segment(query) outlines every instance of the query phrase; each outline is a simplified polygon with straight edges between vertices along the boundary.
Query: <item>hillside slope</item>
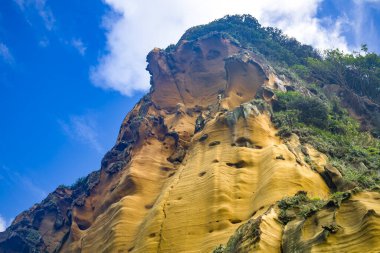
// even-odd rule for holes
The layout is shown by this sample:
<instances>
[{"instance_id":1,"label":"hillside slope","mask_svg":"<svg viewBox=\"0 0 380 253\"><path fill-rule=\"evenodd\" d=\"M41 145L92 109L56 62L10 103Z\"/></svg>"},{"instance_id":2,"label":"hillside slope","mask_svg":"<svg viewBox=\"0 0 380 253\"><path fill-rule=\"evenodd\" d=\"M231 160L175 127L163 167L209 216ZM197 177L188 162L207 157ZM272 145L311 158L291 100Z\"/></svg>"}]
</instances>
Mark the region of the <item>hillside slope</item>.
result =
<instances>
[{"instance_id":1,"label":"hillside slope","mask_svg":"<svg viewBox=\"0 0 380 253\"><path fill-rule=\"evenodd\" d=\"M376 137L376 116L380 107L375 99L359 94L349 86L316 78L316 64L323 60L315 50L283 35L279 30L261 27L255 19L249 16L228 16L210 24L189 29L178 43L163 50L156 48L149 53L147 70L151 73L151 91L141 99L123 121L115 146L103 158L100 169L70 187L59 187L43 201L17 216L11 226L0 235L0 252L364 252L380 252L380 212L379 173L380 141ZM300 66L309 66L301 75Z\"/></svg>"}]
</instances>

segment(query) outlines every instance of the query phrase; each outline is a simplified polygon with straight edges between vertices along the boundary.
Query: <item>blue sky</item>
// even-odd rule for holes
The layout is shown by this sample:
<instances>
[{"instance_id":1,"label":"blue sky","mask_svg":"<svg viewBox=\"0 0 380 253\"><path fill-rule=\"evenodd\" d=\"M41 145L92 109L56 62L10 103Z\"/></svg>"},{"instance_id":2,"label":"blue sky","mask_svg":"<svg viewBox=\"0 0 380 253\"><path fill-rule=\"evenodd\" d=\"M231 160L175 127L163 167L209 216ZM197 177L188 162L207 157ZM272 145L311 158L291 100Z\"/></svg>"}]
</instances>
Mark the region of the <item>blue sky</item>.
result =
<instances>
[{"instance_id":1,"label":"blue sky","mask_svg":"<svg viewBox=\"0 0 380 253\"><path fill-rule=\"evenodd\" d=\"M311 44L321 49L336 47L346 50L357 50L362 43L367 43L371 51L380 52L380 0L349 1L345 0L289 0L280 7L277 1L220 0L216 7L214 1L192 0L177 1L169 0L154 1L150 0L67 0L63 1L33 0L2 0L0 4L0 225L0 231L19 213L40 201L60 184L70 185L79 177L99 168L101 158L114 144L122 119L138 100L149 88L149 77L145 70L145 55L154 47L165 47L171 43L175 43L184 31L191 26L208 22L227 14L248 13L258 18L263 24L276 26L305 43Z\"/></svg>"}]
</instances>

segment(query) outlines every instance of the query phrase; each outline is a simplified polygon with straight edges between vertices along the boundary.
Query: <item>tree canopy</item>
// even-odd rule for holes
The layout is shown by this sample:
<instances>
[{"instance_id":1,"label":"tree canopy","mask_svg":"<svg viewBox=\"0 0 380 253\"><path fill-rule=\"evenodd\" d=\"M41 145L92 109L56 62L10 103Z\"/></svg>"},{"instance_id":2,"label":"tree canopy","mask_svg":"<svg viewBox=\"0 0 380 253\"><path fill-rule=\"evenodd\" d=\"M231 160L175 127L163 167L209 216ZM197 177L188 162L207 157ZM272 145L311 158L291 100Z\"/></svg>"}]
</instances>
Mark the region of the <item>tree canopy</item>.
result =
<instances>
[{"instance_id":1,"label":"tree canopy","mask_svg":"<svg viewBox=\"0 0 380 253\"><path fill-rule=\"evenodd\" d=\"M182 36L181 40L194 40L214 32L225 33L237 40L242 46L253 51L261 54L270 60L273 60L290 66L296 64L305 64L309 57L320 59L318 52L310 46L302 44L295 39L291 38L284 34L280 29L271 27L264 27L253 17L249 15L228 15L221 19L216 20L208 24L198 26L191 28Z\"/></svg>"}]
</instances>

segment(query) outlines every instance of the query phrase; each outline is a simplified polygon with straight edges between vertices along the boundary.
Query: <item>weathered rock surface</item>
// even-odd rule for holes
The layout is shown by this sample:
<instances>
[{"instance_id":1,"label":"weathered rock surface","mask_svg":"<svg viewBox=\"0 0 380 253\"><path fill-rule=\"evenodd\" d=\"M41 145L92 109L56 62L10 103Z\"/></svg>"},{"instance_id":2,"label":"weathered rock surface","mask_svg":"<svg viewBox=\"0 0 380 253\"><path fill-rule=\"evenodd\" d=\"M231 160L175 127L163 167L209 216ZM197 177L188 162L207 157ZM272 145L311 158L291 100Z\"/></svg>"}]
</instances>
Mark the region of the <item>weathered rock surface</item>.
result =
<instances>
[{"instance_id":1,"label":"weathered rock surface","mask_svg":"<svg viewBox=\"0 0 380 253\"><path fill-rule=\"evenodd\" d=\"M0 234L0 252L211 252L220 244L227 245L226 249L220 247L217 252L361 252L380 251L380 218L380 194L372 192L356 193L338 206L326 207L306 219L293 219L285 225L279 219L279 212L276 203L284 197L304 191L312 198L327 200L332 192L349 190L353 187L345 184L339 171L330 165L326 156L307 145L301 145L297 137L293 135L287 143L281 141L270 119L271 113L268 107L276 89L286 91L286 80L280 80L272 69L251 52L241 48L222 34L215 33L192 41L181 41L175 50L169 52L155 48L148 56L148 70L151 75L152 89L133 109L123 121L116 144L103 158L100 170L91 174L71 188L59 188L44 201L18 216L6 232Z\"/></svg>"}]
</instances>

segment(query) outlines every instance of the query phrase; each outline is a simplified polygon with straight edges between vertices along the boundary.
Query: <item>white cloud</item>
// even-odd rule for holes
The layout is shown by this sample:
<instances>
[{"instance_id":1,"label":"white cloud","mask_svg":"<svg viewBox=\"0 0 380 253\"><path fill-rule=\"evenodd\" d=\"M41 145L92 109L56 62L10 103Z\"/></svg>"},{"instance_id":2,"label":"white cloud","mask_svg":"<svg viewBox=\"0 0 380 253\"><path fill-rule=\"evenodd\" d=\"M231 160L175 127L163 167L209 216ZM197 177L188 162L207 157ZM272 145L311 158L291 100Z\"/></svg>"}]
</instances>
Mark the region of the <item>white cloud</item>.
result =
<instances>
[{"instance_id":1,"label":"white cloud","mask_svg":"<svg viewBox=\"0 0 380 253\"><path fill-rule=\"evenodd\" d=\"M370 50L380 51L378 40L380 39L379 35L378 28L375 23L376 17L370 11L377 9L377 11L380 10L380 0L355 0L352 8L356 11L354 11L349 23L354 33L354 36L356 49L360 49L360 44L367 44Z\"/></svg>"},{"instance_id":2,"label":"white cloud","mask_svg":"<svg viewBox=\"0 0 380 253\"><path fill-rule=\"evenodd\" d=\"M7 224L4 218L0 215L0 232L2 232L6 230L7 226Z\"/></svg>"},{"instance_id":3,"label":"white cloud","mask_svg":"<svg viewBox=\"0 0 380 253\"><path fill-rule=\"evenodd\" d=\"M45 27L49 31L53 29L55 22L55 18L52 11L51 10L46 4L46 0L13 0L19 7L21 11L26 12L24 11L31 10L28 8L32 7L38 14L42 19L44 23ZM30 23L30 22L27 17L28 22Z\"/></svg>"},{"instance_id":4,"label":"white cloud","mask_svg":"<svg viewBox=\"0 0 380 253\"><path fill-rule=\"evenodd\" d=\"M287 34L296 38L304 43L310 44L322 49L334 47L339 47L346 50L347 44L344 38L340 35L340 23L323 26L316 16L318 7L322 0L294 0L282 1L281 4L276 0L259 1L247 0L221 0L217 1L193 0L164 0L160 1L140 0L104 0L117 14L113 17L107 17L107 53L99 61L98 66L94 67L90 73L93 83L97 86L118 91L125 95L131 95L137 91L146 91L149 87L149 77L145 69L146 65L145 60L147 53L155 47L163 48L172 43L176 43L185 30L195 25L204 24L228 14L250 14L257 18L263 25L279 27Z\"/></svg>"},{"instance_id":5,"label":"white cloud","mask_svg":"<svg viewBox=\"0 0 380 253\"><path fill-rule=\"evenodd\" d=\"M9 64L13 64L14 62L14 58L9 49L5 44L0 42L0 59L1 57L3 61Z\"/></svg>"},{"instance_id":6,"label":"white cloud","mask_svg":"<svg viewBox=\"0 0 380 253\"><path fill-rule=\"evenodd\" d=\"M1 232L5 231L7 227L9 227L12 223L14 219L12 218L7 221L0 213L0 232Z\"/></svg>"},{"instance_id":7,"label":"white cloud","mask_svg":"<svg viewBox=\"0 0 380 253\"><path fill-rule=\"evenodd\" d=\"M99 140L96 128L96 121L90 116L87 115L83 116L71 116L69 122L66 122L62 120L57 120L65 134L74 140L77 140L83 143L90 145L94 149L101 154L105 151Z\"/></svg>"},{"instance_id":8,"label":"white cloud","mask_svg":"<svg viewBox=\"0 0 380 253\"><path fill-rule=\"evenodd\" d=\"M71 45L77 50L80 55L84 56L86 52L87 48L84 44L82 40L77 38L76 38L71 41Z\"/></svg>"}]
</instances>

